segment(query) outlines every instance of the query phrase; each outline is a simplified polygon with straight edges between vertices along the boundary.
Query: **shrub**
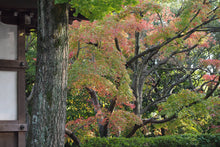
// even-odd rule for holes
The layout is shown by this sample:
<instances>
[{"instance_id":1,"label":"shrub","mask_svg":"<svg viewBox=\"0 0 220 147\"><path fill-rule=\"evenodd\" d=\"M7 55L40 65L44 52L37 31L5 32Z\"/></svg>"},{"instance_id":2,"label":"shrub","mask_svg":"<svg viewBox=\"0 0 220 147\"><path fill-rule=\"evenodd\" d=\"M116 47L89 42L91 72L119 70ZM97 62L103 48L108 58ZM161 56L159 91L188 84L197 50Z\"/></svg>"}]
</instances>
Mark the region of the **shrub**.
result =
<instances>
[{"instance_id":1,"label":"shrub","mask_svg":"<svg viewBox=\"0 0 220 147\"><path fill-rule=\"evenodd\" d=\"M140 138L136 137L130 138L119 137L99 138L100 137L86 139L84 143L83 141L81 147L146 147L160 147L158 146L165 147L184 147L188 146L192 147L196 146L203 147L215 147L220 146L220 134L212 134L214 135L208 134L199 135L187 134L183 134L185 135L181 135L163 136L146 138L142 137Z\"/></svg>"}]
</instances>

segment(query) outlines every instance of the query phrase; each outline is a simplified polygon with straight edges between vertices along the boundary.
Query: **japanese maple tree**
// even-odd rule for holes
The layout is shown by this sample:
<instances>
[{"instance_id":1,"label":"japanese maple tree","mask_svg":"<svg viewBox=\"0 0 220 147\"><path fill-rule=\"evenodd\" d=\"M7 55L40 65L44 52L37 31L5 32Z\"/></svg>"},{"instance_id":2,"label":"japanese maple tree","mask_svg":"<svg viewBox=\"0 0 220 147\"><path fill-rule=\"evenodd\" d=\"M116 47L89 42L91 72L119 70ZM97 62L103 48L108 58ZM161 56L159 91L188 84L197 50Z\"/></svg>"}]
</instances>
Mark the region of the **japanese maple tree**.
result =
<instances>
[{"instance_id":1,"label":"japanese maple tree","mask_svg":"<svg viewBox=\"0 0 220 147\"><path fill-rule=\"evenodd\" d=\"M69 88L75 96L82 92L87 93L88 100L93 103L95 115L101 136L108 136L109 128L113 133L123 131L125 136L130 137L140 128L150 123L164 123L178 118L182 118L184 112L191 108L193 114L198 107L192 107L196 105L206 105L216 101L215 97L210 98L215 90L218 89L219 81L218 74L216 74L215 80L211 79L215 84L205 94L197 93L196 89L198 79L198 73L204 76L206 70L201 67L200 59L203 51L213 49L210 45L214 40L209 32L200 30L211 22L219 18L219 6L213 7L209 1L191 0L183 2L181 7L174 14L168 6L158 4L148 0L140 0L137 6L127 6L121 11L108 15L102 20L90 22L86 21L79 22L75 20L70 28L70 57L71 61L69 69ZM69 127L75 124L70 122L66 125ZM208 84L205 82L199 85L199 86ZM202 112L193 115L199 116ZM88 122L87 125L93 124Z\"/></svg>"}]
</instances>

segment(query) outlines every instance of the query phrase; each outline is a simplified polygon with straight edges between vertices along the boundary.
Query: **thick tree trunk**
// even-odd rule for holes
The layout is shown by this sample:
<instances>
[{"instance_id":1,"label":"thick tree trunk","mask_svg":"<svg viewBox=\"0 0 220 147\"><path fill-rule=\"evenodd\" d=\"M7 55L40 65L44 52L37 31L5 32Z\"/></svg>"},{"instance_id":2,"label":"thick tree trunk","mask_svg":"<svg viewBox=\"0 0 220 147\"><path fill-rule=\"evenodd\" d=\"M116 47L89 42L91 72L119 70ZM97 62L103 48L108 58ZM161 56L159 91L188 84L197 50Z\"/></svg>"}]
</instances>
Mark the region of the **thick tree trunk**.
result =
<instances>
[{"instance_id":1,"label":"thick tree trunk","mask_svg":"<svg viewBox=\"0 0 220 147\"><path fill-rule=\"evenodd\" d=\"M68 12L67 5L65 4L54 5L54 0L38 0L38 38L37 61L36 78L35 87L32 99L29 106L30 123L28 132L27 145L29 147L57 147L64 146L65 123L66 111L67 69L68 61L68 36L67 32L68 20Z\"/></svg>"}]
</instances>

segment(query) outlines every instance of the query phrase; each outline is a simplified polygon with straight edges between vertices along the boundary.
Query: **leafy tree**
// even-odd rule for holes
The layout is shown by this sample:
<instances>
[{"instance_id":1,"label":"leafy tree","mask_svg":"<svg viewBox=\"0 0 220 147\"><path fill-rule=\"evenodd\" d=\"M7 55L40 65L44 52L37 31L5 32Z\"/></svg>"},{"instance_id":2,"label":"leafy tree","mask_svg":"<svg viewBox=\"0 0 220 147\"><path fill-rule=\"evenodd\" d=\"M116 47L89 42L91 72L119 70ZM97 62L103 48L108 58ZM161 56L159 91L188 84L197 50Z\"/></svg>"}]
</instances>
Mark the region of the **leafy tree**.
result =
<instances>
[{"instance_id":1,"label":"leafy tree","mask_svg":"<svg viewBox=\"0 0 220 147\"><path fill-rule=\"evenodd\" d=\"M38 29L37 33L38 37L37 44L37 52L36 73L35 84L32 98L29 103L29 112L30 118L28 136L27 142L27 146L62 146L64 143L64 139L66 111L67 83L68 50L68 35L67 31L68 25L68 17L69 3L75 10L77 15L78 11L86 16L86 17L91 19L100 18L105 14L110 12L114 10L119 10L121 4L126 4L135 2L132 0L128 0L110 1L102 0L97 3L92 0L77 1L73 0L72 1L64 0L38 0ZM111 2L109 4L104 2Z\"/></svg>"},{"instance_id":2,"label":"leafy tree","mask_svg":"<svg viewBox=\"0 0 220 147\"><path fill-rule=\"evenodd\" d=\"M90 20L101 19L107 14L111 13L112 12L116 12L120 11L122 6L124 5L125 6L129 4L135 4L138 2L135 0L101 0L97 1L93 0L69 0L55 0L55 4L58 3L69 3L71 8L73 8L75 12L76 17L79 13L86 17L90 19Z\"/></svg>"},{"instance_id":3,"label":"leafy tree","mask_svg":"<svg viewBox=\"0 0 220 147\"><path fill-rule=\"evenodd\" d=\"M115 129L127 132L123 135L130 137L140 128L151 123L161 123L184 118L183 112L192 108L193 115L197 117L202 113L193 113L198 109L199 105L203 105L204 109L208 104L214 103L216 98L212 98L208 99L218 87L220 80L212 81L216 84L203 94L196 94L196 88L203 88L207 83L201 80L202 76L208 71L206 67L202 67L199 59L204 56L203 51L212 50L213 48L210 44L213 40L210 33L201 31L209 23L219 18L219 6L213 8L209 1L184 1L175 15L169 8L150 1L143 1L141 0L137 6L125 6L123 11L106 16L103 20L91 22L86 21L80 22L75 21L71 27L70 36L70 52L72 59L72 63L69 74L70 75L69 88L72 89L72 95L78 94L74 90L82 90L87 91L93 103L95 113L98 121L99 129L101 136L106 136L110 125L116 125ZM127 113L133 117L133 113L126 108L127 105L134 109L135 119L134 123L128 123L130 118L124 119ZM168 111L158 112L158 106L162 107ZM108 104L101 108L100 100ZM212 112L204 112L205 117ZM127 129L133 125L133 130ZM173 104L171 108L169 98ZM120 117L113 117L116 113ZM135 103L135 108L131 105ZM179 105L173 110L175 105ZM192 99L186 100L192 96ZM106 99L102 100L103 96ZM121 116L120 112L123 112Z\"/></svg>"}]
</instances>

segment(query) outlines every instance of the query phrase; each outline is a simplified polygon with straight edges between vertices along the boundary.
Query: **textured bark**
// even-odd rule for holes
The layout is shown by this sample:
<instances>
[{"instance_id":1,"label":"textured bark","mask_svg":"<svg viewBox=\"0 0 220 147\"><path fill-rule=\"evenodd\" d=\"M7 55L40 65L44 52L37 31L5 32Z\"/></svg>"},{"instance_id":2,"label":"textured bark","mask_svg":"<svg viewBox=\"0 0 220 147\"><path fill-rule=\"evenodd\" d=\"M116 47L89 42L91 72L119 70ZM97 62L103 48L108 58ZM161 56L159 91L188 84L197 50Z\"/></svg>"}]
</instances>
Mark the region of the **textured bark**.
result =
<instances>
[{"instance_id":1,"label":"textured bark","mask_svg":"<svg viewBox=\"0 0 220 147\"><path fill-rule=\"evenodd\" d=\"M64 146L65 123L66 111L66 95L67 85L68 41L67 27L68 25L68 12L67 5L65 4L54 5L54 0L38 0L38 35L37 60L36 79L34 92L33 97L30 102L29 108L30 122L27 141L27 147L57 147Z\"/></svg>"}]
</instances>

